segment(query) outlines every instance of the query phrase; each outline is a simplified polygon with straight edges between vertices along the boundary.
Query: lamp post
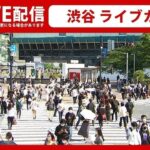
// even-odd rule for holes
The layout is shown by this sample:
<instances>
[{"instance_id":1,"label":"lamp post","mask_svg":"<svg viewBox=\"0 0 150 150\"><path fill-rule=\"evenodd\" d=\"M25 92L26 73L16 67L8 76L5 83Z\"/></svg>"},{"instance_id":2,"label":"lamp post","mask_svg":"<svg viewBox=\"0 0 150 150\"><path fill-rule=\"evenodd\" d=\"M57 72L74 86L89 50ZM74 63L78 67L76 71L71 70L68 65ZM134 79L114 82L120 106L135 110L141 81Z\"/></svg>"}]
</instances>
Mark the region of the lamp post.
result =
<instances>
[{"instance_id":1,"label":"lamp post","mask_svg":"<svg viewBox=\"0 0 150 150\"><path fill-rule=\"evenodd\" d=\"M128 82L128 53L122 53L126 55L126 82Z\"/></svg>"},{"instance_id":2,"label":"lamp post","mask_svg":"<svg viewBox=\"0 0 150 150\"><path fill-rule=\"evenodd\" d=\"M126 53L126 82L128 82L128 53Z\"/></svg>"},{"instance_id":3,"label":"lamp post","mask_svg":"<svg viewBox=\"0 0 150 150\"><path fill-rule=\"evenodd\" d=\"M11 37L9 37L10 41L9 50L10 64L10 91L12 91L12 76L13 68L12 70L13 64L13 56L11 51L12 39L12 34L8 35Z\"/></svg>"},{"instance_id":4,"label":"lamp post","mask_svg":"<svg viewBox=\"0 0 150 150\"><path fill-rule=\"evenodd\" d=\"M135 54L130 54L133 55L133 75L135 72Z\"/></svg>"},{"instance_id":5,"label":"lamp post","mask_svg":"<svg viewBox=\"0 0 150 150\"><path fill-rule=\"evenodd\" d=\"M101 47L100 50L100 54L101 55L97 56L97 60L98 58L100 60L99 69L99 84L101 87L102 81L102 51L103 47Z\"/></svg>"}]
</instances>

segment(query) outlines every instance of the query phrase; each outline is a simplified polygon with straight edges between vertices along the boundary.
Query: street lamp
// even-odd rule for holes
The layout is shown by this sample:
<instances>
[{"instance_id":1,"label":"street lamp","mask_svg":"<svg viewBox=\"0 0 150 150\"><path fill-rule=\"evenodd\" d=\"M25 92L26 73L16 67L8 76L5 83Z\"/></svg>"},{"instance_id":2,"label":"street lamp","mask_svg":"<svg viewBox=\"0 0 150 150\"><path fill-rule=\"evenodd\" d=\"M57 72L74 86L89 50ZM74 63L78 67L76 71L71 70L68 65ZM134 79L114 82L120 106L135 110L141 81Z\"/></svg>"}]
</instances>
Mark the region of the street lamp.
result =
<instances>
[{"instance_id":1,"label":"street lamp","mask_svg":"<svg viewBox=\"0 0 150 150\"><path fill-rule=\"evenodd\" d=\"M133 73L135 73L135 54L130 54L133 55Z\"/></svg>"},{"instance_id":2,"label":"street lamp","mask_svg":"<svg viewBox=\"0 0 150 150\"><path fill-rule=\"evenodd\" d=\"M102 81L102 51L103 47L100 48L101 52L100 50L100 56L96 57L99 59L100 59L99 72L99 84L101 87Z\"/></svg>"},{"instance_id":3,"label":"street lamp","mask_svg":"<svg viewBox=\"0 0 150 150\"><path fill-rule=\"evenodd\" d=\"M11 51L12 39L13 34L10 34L9 37L10 41L9 50L10 64L10 91L12 91L12 76L13 68L12 70L13 64L13 56Z\"/></svg>"},{"instance_id":4,"label":"street lamp","mask_svg":"<svg viewBox=\"0 0 150 150\"><path fill-rule=\"evenodd\" d=\"M128 53L122 53L126 55L126 82L128 82Z\"/></svg>"}]
</instances>

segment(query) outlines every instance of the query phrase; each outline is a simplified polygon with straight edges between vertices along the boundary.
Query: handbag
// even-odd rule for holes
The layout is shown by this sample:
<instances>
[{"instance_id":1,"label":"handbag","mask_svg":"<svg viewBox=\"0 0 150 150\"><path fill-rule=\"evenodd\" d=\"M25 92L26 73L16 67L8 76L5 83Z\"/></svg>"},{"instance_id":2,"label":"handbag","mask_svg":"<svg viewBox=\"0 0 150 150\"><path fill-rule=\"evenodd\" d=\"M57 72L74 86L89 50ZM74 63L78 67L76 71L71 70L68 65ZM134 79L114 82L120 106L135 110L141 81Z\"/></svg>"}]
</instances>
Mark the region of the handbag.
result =
<instances>
[{"instance_id":1,"label":"handbag","mask_svg":"<svg viewBox=\"0 0 150 150\"><path fill-rule=\"evenodd\" d=\"M17 125L17 121L14 117L13 121L13 125Z\"/></svg>"},{"instance_id":2,"label":"handbag","mask_svg":"<svg viewBox=\"0 0 150 150\"><path fill-rule=\"evenodd\" d=\"M106 120L106 114L103 114L102 117L103 120Z\"/></svg>"},{"instance_id":3,"label":"handbag","mask_svg":"<svg viewBox=\"0 0 150 150\"><path fill-rule=\"evenodd\" d=\"M110 109L110 114L113 114L113 109Z\"/></svg>"}]
</instances>

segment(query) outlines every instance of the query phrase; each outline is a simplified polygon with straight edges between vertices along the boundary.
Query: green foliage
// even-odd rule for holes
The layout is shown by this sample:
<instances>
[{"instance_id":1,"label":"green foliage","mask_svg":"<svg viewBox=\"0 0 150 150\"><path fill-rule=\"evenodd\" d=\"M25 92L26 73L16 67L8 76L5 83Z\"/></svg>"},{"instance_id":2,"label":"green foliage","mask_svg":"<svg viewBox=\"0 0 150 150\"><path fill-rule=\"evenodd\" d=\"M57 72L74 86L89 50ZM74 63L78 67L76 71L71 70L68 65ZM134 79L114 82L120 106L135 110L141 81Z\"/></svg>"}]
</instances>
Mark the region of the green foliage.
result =
<instances>
[{"instance_id":1,"label":"green foliage","mask_svg":"<svg viewBox=\"0 0 150 150\"><path fill-rule=\"evenodd\" d=\"M50 70L54 68L54 65L50 63L45 63L47 64L44 64L45 69L46 69Z\"/></svg>"},{"instance_id":2,"label":"green foliage","mask_svg":"<svg viewBox=\"0 0 150 150\"><path fill-rule=\"evenodd\" d=\"M137 81L143 82L144 80L144 76L145 78L144 73L144 71L142 70L137 70L134 74L133 76L136 81Z\"/></svg>"},{"instance_id":3,"label":"green foliage","mask_svg":"<svg viewBox=\"0 0 150 150\"><path fill-rule=\"evenodd\" d=\"M125 73L126 71L126 57L125 53L128 53L129 55L129 75L133 76L133 65L134 61L132 53L133 54L135 54L135 58L136 70L142 70L144 68L148 68L150 65L150 34L143 34L141 37L140 41L136 43L133 45L121 47L117 48L109 53L108 57L105 59L103 63L108 67L113 67L113 69L119 71L121 73Z\"/></svg>"}]
</instances>

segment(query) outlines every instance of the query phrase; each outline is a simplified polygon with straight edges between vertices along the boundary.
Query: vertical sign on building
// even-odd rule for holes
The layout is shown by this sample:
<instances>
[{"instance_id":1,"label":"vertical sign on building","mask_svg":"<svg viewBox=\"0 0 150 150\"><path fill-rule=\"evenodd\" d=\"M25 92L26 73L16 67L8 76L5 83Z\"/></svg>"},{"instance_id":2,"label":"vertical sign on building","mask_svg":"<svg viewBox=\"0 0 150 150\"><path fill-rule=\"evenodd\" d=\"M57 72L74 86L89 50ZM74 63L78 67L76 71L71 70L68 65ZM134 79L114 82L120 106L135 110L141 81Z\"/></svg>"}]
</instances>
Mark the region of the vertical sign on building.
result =
<instances>
[{"instance_id":1,"label":"vertical sign on building","mask_svg":"<svg viewBox=\"0 0 150 150\"><path fill-rule=\"evenodd\" d=\"M114 50L115 46L115 41L113 40L108 40L108 51Z\"/></svg>"}]
</instances>

